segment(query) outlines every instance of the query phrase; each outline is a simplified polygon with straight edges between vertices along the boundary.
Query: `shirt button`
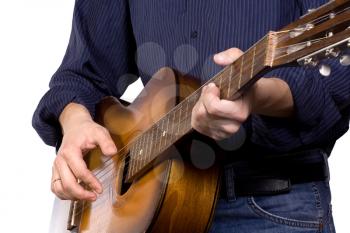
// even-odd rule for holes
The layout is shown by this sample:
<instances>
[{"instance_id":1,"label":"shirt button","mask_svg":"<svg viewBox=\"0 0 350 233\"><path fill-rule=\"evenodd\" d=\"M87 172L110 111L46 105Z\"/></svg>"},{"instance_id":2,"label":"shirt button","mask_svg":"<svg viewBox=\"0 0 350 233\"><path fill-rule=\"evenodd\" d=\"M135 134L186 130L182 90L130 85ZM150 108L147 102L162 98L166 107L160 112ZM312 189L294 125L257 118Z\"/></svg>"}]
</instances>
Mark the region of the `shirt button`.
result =
<instances>
[{"instance_id":1,"label":"shirt button","mask_svg":"<svg viewBox=\"0 0 350 233\"><path fill-rule=\"evenodd\" d=\"M196 31L192 31L191 34L191 38L194 39L198 37L198 32Z\"/></svg>"}]
</instances>

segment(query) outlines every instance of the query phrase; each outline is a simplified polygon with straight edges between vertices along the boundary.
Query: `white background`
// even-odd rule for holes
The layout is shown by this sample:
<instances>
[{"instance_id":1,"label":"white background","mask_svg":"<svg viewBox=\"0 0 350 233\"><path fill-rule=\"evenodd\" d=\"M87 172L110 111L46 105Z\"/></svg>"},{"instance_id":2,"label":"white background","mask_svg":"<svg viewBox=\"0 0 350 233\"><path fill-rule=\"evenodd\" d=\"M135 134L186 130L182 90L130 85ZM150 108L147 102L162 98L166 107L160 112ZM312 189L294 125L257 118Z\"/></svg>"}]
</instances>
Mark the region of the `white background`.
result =
<instances>
[{"instance_id":1,"label":"white background","mask_svg":"<svg viewBox=\"0 0 350 233\"><path fill-rule=\"evenodd\" d=\"M49 79L59 65L64 54L68 41L71 26L71 22L74 0L0 0L0 105L1 109L0 120L0 157L0 231L8 233L13 232L33 232L37 233L48 232L53 200L53 196L50 191L51 165L55 155L53 148L44 145L31 126L31 117L40 98L48 88ZM350 206L348 199L350 197L349 182L346 178L350 176L349 161L350 136L349 133L342 138L338 142L330 160L331 172L331 185L333 192L334 217L338 233L348 233L348 213Z\"/></svg>"}]
</instances>

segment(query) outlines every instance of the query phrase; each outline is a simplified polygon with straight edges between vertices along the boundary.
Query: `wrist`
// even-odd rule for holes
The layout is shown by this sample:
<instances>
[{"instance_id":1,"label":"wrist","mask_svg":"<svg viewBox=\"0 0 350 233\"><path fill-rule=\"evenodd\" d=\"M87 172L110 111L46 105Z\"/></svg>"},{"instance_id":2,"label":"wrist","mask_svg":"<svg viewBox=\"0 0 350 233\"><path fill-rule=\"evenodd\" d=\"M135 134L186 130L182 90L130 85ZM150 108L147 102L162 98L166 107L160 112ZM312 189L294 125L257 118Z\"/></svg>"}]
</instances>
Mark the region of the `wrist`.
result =
<instances>
[{"instance_id":1,"label":"wrist","mask_svg":"<svg viewBox=\"0 0 350 233\"><path fill-rule=\"evenodd\" d=\"M293 115L294 109L293 98L291 92L287 83L282 80L278 78L262 78L256 82L248 93L251 111L249 111L253 114L257 114L270 116L277 117L289 117Z\"/></svg>"},{"instance_id":2,"label":"wrist","mask_svg":"<svg viewBox=\"0 0 350 233\"><path fill-rule=\"evenodd\" d=\"M92 122L93 120L88 110L83 105L75 103L69 103L63 110L59 117L59 122L61 126L62 132L63 134L73 127L84 122Z\"/></svg>"}]
</instances>

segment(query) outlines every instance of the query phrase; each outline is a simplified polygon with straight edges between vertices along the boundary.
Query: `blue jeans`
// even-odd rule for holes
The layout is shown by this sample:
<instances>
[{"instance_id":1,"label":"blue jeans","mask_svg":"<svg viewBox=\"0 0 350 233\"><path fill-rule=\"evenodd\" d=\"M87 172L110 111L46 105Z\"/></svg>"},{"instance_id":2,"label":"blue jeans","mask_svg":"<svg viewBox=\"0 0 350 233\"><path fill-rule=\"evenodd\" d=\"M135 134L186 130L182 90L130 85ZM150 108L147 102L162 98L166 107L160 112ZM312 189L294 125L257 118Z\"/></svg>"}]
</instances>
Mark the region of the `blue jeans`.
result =
<instances>
[{"instance_id":1,"label":"blue jeans","mask_svg":"<svg viewBox=\"0 0 350 233\"><path fill-rule=\"evenodd\" d=\"M332 216L331 205L331 197L329 184L326 180L319 182L312 182L300 184L294 184L289 193L270 196L255 196L239 197L233 201L228 201L225 199L219 199L217 204L213 221L211 228L210 233L299 233L335 233L335 230Z\"/></svg>"}]
</instances>

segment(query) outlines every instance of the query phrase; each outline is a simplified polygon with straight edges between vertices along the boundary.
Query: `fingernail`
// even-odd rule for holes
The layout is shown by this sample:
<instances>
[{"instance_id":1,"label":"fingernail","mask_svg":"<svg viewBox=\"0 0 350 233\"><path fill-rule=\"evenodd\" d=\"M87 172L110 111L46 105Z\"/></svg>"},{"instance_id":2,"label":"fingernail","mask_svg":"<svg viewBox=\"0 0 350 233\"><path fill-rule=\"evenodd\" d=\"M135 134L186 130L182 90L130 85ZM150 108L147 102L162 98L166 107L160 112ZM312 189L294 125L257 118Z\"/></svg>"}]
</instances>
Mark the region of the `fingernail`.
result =
<instances>
[{"instance_id":1,"label":"fingernail","mask_svg":"<svg viewBox=\"0 0 350 233\"><path fill-rule=\"evenodd\" d=\"M218 61L224 61L225 59L225 55L221 53L216 54L214 55L214 59Z\"/></svg>"},{"instance_id":2,"label":"fingernail","mask_svg":"<svg viewBox=\"0 0 350 233\"><path fill-rule=\"evenodd\" d=\"M111 154L113 154L117 153L117 149L114 145L110 145L108 148L108 152L109 150Z\"/></svg>"},{"instance_id":3,"label":"fingernail","mask_svg":"<svg viewBox=\"0 0 350 233\"><path fill-rule=\"evenodd\" d=\"M208 86L210 88L212 88L216 86L214 83L209 83Z\"/></svg>"}]
</instances>

